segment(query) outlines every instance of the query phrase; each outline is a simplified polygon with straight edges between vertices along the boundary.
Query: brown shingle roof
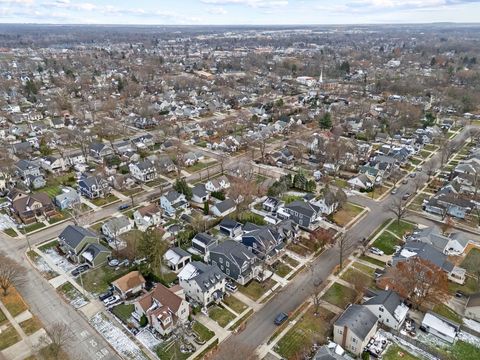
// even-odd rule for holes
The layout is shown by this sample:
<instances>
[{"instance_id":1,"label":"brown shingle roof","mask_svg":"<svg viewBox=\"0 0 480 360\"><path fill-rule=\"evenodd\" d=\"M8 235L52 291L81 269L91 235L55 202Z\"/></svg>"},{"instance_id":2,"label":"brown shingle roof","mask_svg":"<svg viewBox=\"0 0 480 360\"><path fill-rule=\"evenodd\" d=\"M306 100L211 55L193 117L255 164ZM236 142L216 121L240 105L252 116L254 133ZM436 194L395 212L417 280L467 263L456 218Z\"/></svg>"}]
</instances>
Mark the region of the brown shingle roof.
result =
<instances>
[{"instance_id":1,"label":"brown shingle roof","mask_svg":"<svg viewBox=\"0 0 480 360\"><path fill-rule=\"evenodd\" d=\"M138 271L133 271L129 273L114 281L113 284L116 288L120 289L122 292L126 292L131 289L136 287L146 282L142 274Z\"/></svg>"},{"instance_id":2,"label":"brown shingle roof","mask_svg":"<svg viewBox=\"0 0 480 360\"><path fill-rule=\"evenodd\" d=\"M153 303L153 299L157 300L161 305L169 308L172 312L176 314L181 304L183 299L174 293L168 288L161 284L157 284L151 291L139 298L139 304L145 312L150 308Z\"/></svg>"}]
</instances>

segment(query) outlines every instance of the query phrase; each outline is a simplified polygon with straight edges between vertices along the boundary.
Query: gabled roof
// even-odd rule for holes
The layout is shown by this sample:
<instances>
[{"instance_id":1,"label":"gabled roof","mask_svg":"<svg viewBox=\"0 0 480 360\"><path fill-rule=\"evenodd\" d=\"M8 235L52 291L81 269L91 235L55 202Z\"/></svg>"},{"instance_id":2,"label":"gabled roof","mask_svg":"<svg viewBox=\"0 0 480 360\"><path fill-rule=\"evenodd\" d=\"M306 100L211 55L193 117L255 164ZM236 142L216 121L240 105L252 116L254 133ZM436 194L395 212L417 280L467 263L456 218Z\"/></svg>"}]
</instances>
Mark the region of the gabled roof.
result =
<instances>
[{"instance_id":1,"label":"gabled roof","mask_svg":"<svg viewBox=\"0 0 480 360\"><path fill-rule=\"evenodd\" d=\"M159 283L152 290L140 297L137 301L142 309L146 312L150 309L154 310L158 307L154 307L154 301L158 302L160 307L164 306L170 308L171 312L175 314L181 306L183 299L170 290L170 289Z\"/></svg>"},{"instance_id":2,"label":"gabled roof","mask_svg":"<svg viewBox=\"0 0 480 360\"><path fill-rule=\"evenodd\" d=\"M256 257L246 246L241 243L237 242L233 240L226 240L210 250L210 254L215 253L221 254L230 259L231 262L235 264L240 268L242 267L245 262L249 262Z\"/></svg>"},{"instance_id":3,"label":"gabled roof","mask_svg":"<svg viewBox=\"0 0 480 360\"><path fill-rule=\"evenodd\" d=\"M208 193L206 189L204 184L196 184L192 189L193 196L194 195L200 197L204 197L208 195Z\"/></svg>"},{"instance_id":4,"label":"gabled roof","mask_svg":"<svg viewBox=\"0 0 480 360\"><path fill-rule=\"evenodd\" d=\"M142 274L138 271L132 271L112 282L114 286L124 292L126 292L131 289L139 286L146 283L146 282Z\"/></svg>"},{"instance_id":5,"label":"gabled roof","mask_svg":"<svg viewBox=\"0 0 480 360\"><path fill-rule=\"evenodd\" d=\"M343 327L347 327L351 331L360 339L364 340L368 334L377 323L377 318L368 308L361 305L354 304L349 306L337 320L335 323L335 326Z\"/></svg>"},{"instance_id":6,"label":"gabled roof","mask_svg":"<svg viewBox=\"0 0 480 360\"><path fill-rule=\"evenodd\" d=\"M314 217L320 212L320 208L319 207L308 202L303 201L299 200L297 200L285 206L286 209L290 209L302 214L310 218Z\"/></svg>"},{"instance_id":7,"label":"gabled roof","mask_svg":"<svg viewBox=\"0 0 480 360\"><path fill-rule=\"evenodd\" d=\"M170 249L169 249L165 252L164 257L166 260L173 264L178 264L180 260L186 257L191 257L191 255L186 251L179 247L175 247Z\"/></svg>"},{"instance_id":8,"label":"gabled roof","mask_svg":"<svg viewBox=\"0 0 480 360\"><path fill-rule=\"evenodd\" d=\"M387 290L385 291L381 291L375 296L370 299L363 304L366 305L382 305L389 313L393 315L398 306L402 304L403 300L397 293L391 290Z\"/></svg>"},{"instance_id":9,"label":"gabled roof","mask_svg":"<svg viewBox=\"0 0 480 360\"><path fill-rule=\"evenodd\" d=\"M105 226L113 231L115 230L119 230L129 226L130 222L129 218L123 215L121 216L112 218L103 224L103 226Z\"/></svg>"},{"instance_id":10,"label":"gabled roof","mask_svg":"<svg viewBox=\"0 0 480 360\"><path fill-rule=\"evenodd\" d=\"M188 263L181 271L178 275L178 278L185 281L191 281L196 282L199 287L203 291L208 290L218 283L224 280L225 276L221 270L215 265L208 265L197 261L193 261L195 262Z\"/></svg>"},{"instance_id":11,"label":"gabled roof","mask_svg":"<svg viewBox=\"0 0 480 360\"><path fill-rule=\"evenodd\" d=\"M81 242L84 238L88 237L97 238L98 236L92 231L88 229L75 225L68 225L61 233L59 236L60 239L72 248L76 248Z\"/></svg>"},{"instance_id":12,"label":"gabled roof","mask_svg":"<svg viewBox=\"0 0 480 360\"><path fill-rule=\"evenodd\" d=\"M111 253L110 249L109 249L102 245L98 243L90 243L90 245L89 243L83 252L82 251L82 256L89 261L94 261L94 260L99 254L107 252L107 253Z\"/></svg>"},{"instance_id":13,"label":"gabled roof","mask_svg":"<svg viewBox=\"0 0 480 360\"><path fill-rule=\"evenodd\" d=\"M236 206L235 202L231 199L227 199L215 204L214 207L217 208L220 213L223 213L235 207Z\"/></svg>"},{"instance_id":14,"label":"gabled roof","mask_svg":"<svg viewBox=\"0 0 480 360\"><path fill-rule=\"evenodd\" d=\"M227 217L226 217L222 219L222 220L219 224L219 226L228 229L234 229L242 226L242 224L238 222Z\"/></svg>"},{"instance_id":15,"label":"gabled roof","mask_svg":"<svg viewBox=\"0 0 480 360\"><path fill-rule=\"evenodd\" d=\"M448 261L448 257L440 251L436 249L430 244L424 243L417 241L409 241L398 254L394 255L393 260L399 261L403 261L416 256L420 258L428 261L443 269L444 271L449 272L453 271L454 265Z\"/></svg>"},{"instance_id":16,"label":"gabled roof","mask_svg":"<svg viewBox=\"0 0 480 360\"><path fill-rule=\"evenodd\" d=\"M216 242L216 241L213 237L206 233L197 233L192 240L195 240L207 246L211 244Z\"/></svg>"}]
</instances>

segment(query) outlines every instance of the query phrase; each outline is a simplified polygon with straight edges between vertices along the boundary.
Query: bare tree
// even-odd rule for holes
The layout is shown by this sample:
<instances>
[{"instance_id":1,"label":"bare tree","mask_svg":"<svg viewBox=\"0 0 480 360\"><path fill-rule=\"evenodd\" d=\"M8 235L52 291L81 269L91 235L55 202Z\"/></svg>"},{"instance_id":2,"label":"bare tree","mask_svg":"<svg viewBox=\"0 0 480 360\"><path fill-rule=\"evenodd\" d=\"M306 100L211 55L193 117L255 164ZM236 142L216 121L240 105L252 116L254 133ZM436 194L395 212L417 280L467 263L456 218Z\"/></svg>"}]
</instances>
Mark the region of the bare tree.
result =
<instances>
[{"instance_id":1,"label":"bare tree","mask_svg":"<svg viewBox=\"0 0 480 360\"><path fill-rule=\"evenodd\" d=\"M433 158L429 160L431 161L427 161L425 165L423 166L424 170L428 176L428 180L430 180L433 175L438 167L439 165L438 161L434 158Z\"/></svg>"},{"instance_id":2,"label":"bare tree","mask_svg":"<svg viewBox=\"0 0 480 360\"><path fill-rule=\"evenodd\" d=\"M345 258L348 254L349 252L355 248L356 244L353 237L351 237L347 234L342 234L339 238L337 244L338 242L339 252L339 265L340 269L343 269L343 266Z\"/></svg>"},{"instance_id":3,"label":"bare tree","mask_svg":"<svg viewBox=\"0 0 480 360\"><path fill-rule=\"evenodd\" d=\"M73 333L70 328L66 323L56 322L46 329L48 336L42 339L44 343L48 344L49 354L54 359L59 359L62 352L65 348L74 338Z\"/></svg>"},{"instance_id":4,"label":"bare tree","mask_svg":"<svg viewBox=\"0 0 480 360\"><path fill-rule=\"evenodd\" d=\"M407 216L407 214L408 210L404 201L400 198L394 198L391 203L386 206L385 210L386 210L394 214L396 218L398 224L400 224L400 221Z\"/></svg>"},{"instance_id":5,"label":"bare tree","mask_svg":"<svg viewBox=\"0 0 480 360\"><path fill-rule=\"evenodd\" d=\"M26 279L26 272L25 268L10 258L4 255L5 254L0 254L0 287L3 292L3 296L7 296L8 292L11 287L18 287L23 284Z\"/></svg>"},{"instance_id":6,"label":"bare tree","mask_svg":"<svg viewBox=\"0 0 480 360\"><path fill-rule=\"evenodd\" d=\"M317 278L314 272L312 266L311 281L311 299L314 306L314 313L316 316L319 312L319 308L321 303L321 297L322 285L323 281L321 279Z\"/></svg>"}]
</instances>

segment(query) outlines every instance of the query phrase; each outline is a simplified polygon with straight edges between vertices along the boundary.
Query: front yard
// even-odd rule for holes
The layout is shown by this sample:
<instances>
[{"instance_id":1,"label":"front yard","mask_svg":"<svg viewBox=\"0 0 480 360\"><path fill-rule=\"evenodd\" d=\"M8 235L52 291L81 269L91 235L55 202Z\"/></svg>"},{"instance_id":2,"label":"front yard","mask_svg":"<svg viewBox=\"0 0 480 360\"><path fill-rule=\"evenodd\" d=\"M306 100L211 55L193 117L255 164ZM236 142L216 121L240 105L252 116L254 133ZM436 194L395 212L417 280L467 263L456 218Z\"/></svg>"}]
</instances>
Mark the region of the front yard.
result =
<instances>
[{"instance_id":1,"label":"front yard","mask_svg":"<svg viewBox=\"0 0 480 360\"><path fill-rule=\"evenodd\" d=\"M274 272L279 276L283 278L284 278L293 270L289 266L279 261L278 261L273 265L274 269Z\"/></svg>"},{"instance_id":2,"label":"front yard","mask_svg":"<svg viewBox=\"0 0 480 360\"><path fill-rule=\"evenodd\" d=\"M246 286L239 285L238 287L240 292L247 296L252 300L256 301L276 284L276 281L272 279L268 279L261 283L255 280L250 281Z\"/></svg>"},{"instance_id":3,"label":"front yard","mask_svg":"<svg viewBox=\"0 0 480 360\"><path fill-rule=\"evenodd\" d=\"M346 203L342 209L338 211L333 215L333 219L336 224L342 227L346 225L363 211L363 208L352 203Z\"/></svg>"},{"instance_id":4,"label":"front yard","mask_svg":"<svg viewBox=\"0 0 480 360\"><path fill-rule=\"evenodd\" d=\"M223 300L223 301L227 306L238 314L240 314L245 310L247 309L247 305L246 305L241 301L232 295L227 295Z\"/></svg>"},{"instance_id":5,"label":"front yard","mask_svg":"<svg viewBox=\"0 0 480 360\"><path fill-rule=\"evenodd\" d=\"M134 305L132 304L121 304L116 306L112 309L112 313L120 319L123 323L127 324L134 310Z\"/></svg>"},{"instance_id":6,"label":"front yard","mask_svg":"<svg viewBox=\"0 0 480 360\"><path fill-rule=\"evenodd\" d=\"M15 317L28 309L27 305L24 301L20 294L19 294L15 288L10 287L6 296L4 296L2 291L0 295L0 300L5 306L12 316Z\"/></svg>"},{"instance_id":7,"label":"front yard","mask_svg":"<svg viewBox=\"0 0 480 360\"><path fill-rule=\"evenodd\" d=\"M215 334L214 332L210 330L198 321L195 321L193 325L192 324L192 329L198 336L201 341L205 341L205 342L211 339Z\"/></svg>"},{"instance_id":8,"label":"front yard","mask_svg":"<svg viewBox=\"0 0 480 360\"><path fill-rule=\"evenodd\" d=\"M322 297L321 299L330 303L340 308L344 309L349 304L354 302L356 295L355 290L345 286L338 283L334 283Z\"/></svg>"},{"instance_id":9,"label":"front yard","mask_svg":"<svg viewBox=\"0 0 480 360\"><path fill-rule=\"evenodd\" d=\"M478 267L480 263L480 249L476 248L471 248L464 259L461 264L461 267L466 269L468 273L472 274L476 274L478 271Z\"/></svg>"},{"instance_id":10,"label":"front yard","mask_svg":"<svg viewBox=\"0 0 480 360\"><path fill-rule=\"evenodd\" d=\"M325 309L320 308L319 314L315 315L313 305L286 334L280 339L275 348L276 352L285 358L292 359L305 353L308 353L314 343L324 343L331 332L331 321L335 315L335 314Z\"/></svg>"},{"instance_id":11,"label":"front yard","mask_svg":"<svg viewBox=\"0 0 480 360\"><path fill-rule=\"evenodd\" d=\"M191 353L184 353L180 351L180 342L177 340L172 340L161 345L156 349L156 353L160 360L161 359L169 359L182 360L186 360L190 357Z\"/></svg>"},{"instance_id":12,"label":"front yard","mask_svg":"<svg viewBox=\"0 0 480 360\"><path fill-rule=\"evenodd\" d=\"M412 355L406 351L402 348L395 344L391 344L388 348L386 352L382 355L382 359L385 360L417 360L418 358Z\"/></svg>"},{"instance_id":13,"label":"front yard","mask_svg":"<svg viewBox=\"0 0 480 360\"><path fill-rule=\"evenodd\" d=\"M104 266L94 269L82 274L83 288L89 292L97 294L104 292L108 289L111 282L115 280L129 272L131 270L128 268L121 268L118 270L114 270L116 269L105 264ZM80 278L77 278L77 283L81 285L81 281Z\"/></svg>"},{"instance_id":14,"label":"front yard","mask_svg":"<svg viewBox=\"0 0 480 360\"><path fill-rule=\"evenodd\" d=\"M226 309L220 306L215 305L210 308L208 312L211 319L215 321L222 327L224 327L228 325L231 321L235 319L235 315Z\"/></svg>"},{"instance_id":15,"label":"front yard","mask_svg":"<svg viewBox=\"0 0 480 360\"><path fill-rule=\"evenodd\" d=\"M56 289L73 307L77 309L87 304L88 303L88 299L76 288L69 282L67 282L60 287Z\"/></svg>"},{"instance_id":16,"label":"front yard","mask_svg":"<svg viewBox=\"0 0 480 360\"><path fill-rule=\"evenodd\" d=\"M15 344L21 340L20 336L12 325L8 325L1 333L0 340L0 351L5 349Z\"/></svg>"},{"instance_id":17,"label":"front yard","mask_svg":"<svg viewBox=\"0 0 480 360\"><path fill-rule=\"evenodd\" d=\"M115 195L111 194L110 194L105 197L101 198L98 198L91 200L91 204L92 203L97 206L101 207L119 200Z\"/></svg>"}]
</instances>

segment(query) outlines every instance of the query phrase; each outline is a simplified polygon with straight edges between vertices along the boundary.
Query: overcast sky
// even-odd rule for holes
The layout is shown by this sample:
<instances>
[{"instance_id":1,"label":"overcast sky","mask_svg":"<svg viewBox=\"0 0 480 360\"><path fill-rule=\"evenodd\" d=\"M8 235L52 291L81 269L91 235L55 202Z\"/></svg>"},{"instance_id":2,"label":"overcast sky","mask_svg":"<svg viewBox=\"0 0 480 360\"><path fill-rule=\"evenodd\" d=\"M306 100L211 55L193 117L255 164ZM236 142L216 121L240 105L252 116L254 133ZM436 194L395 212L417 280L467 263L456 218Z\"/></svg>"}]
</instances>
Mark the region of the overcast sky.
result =
<instances>
[{"instance_id":1,"label":"overcast sky","mask_svg":"<svg viewBox=\"0 0 480 360\"><path fill-rule=\"evenodd\" d=\"M211 24L226 25L249 24L350 24L373 23L418 23L441 22L480 22L480 0L127 0L92 0L88 1L76 0L0 0L0 23L49 23L60 24L64 23L123 24Z\"/></svg>"}]
</instances>

